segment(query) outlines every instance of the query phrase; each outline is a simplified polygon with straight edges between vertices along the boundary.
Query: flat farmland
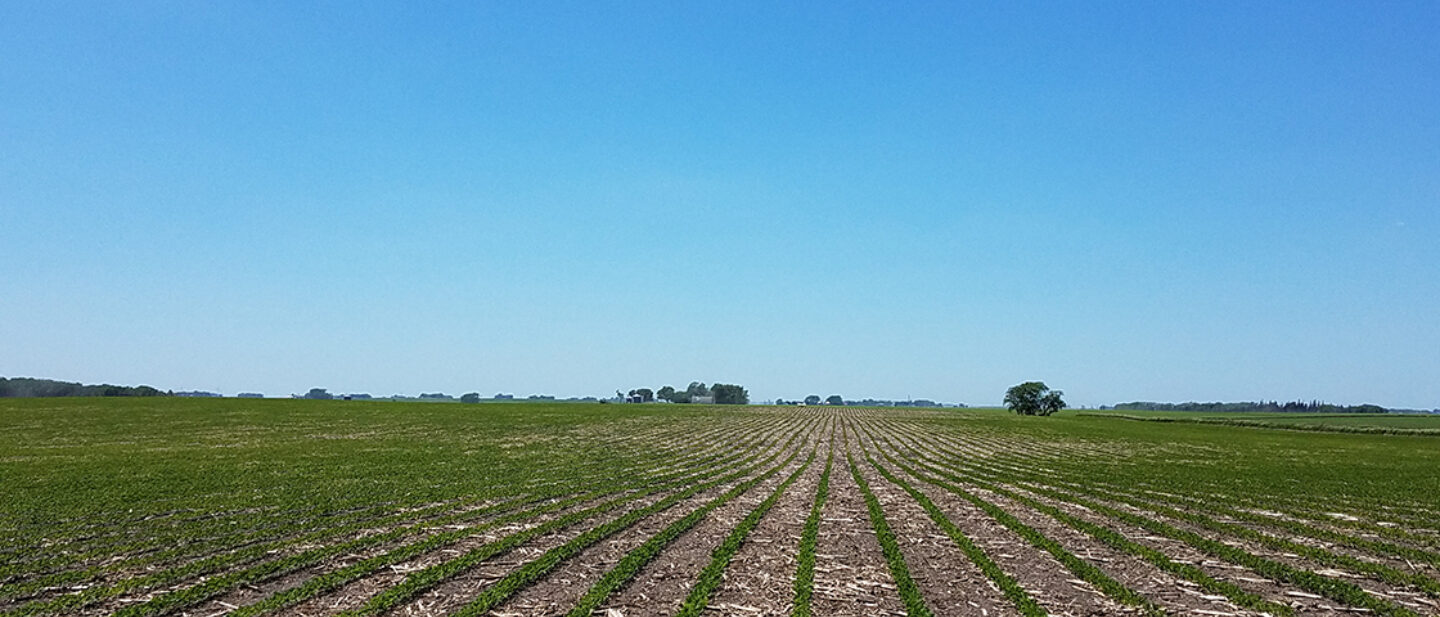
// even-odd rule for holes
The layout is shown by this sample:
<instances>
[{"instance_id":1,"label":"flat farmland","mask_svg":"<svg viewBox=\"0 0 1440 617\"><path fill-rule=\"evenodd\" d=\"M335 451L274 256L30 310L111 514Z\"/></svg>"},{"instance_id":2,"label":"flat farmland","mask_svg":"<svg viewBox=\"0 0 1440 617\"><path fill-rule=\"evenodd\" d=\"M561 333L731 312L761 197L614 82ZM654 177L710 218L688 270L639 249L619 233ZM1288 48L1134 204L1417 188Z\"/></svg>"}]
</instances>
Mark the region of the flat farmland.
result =
<instances>
[{"instance_id":1,"label":"flat farmland","mask_svg":"<svg viewBox=\"0 0 1440 617\"><path fill-rule=\"evenodd\" d=\"M15 399L0 401L0 617L60 615L467 615L471 616L868 615L1440 615L1440 436L1351 434L1085 416L1017 417L1002 411L750 406L405 403L222 399Z\"/></svg>"}]
</instances>

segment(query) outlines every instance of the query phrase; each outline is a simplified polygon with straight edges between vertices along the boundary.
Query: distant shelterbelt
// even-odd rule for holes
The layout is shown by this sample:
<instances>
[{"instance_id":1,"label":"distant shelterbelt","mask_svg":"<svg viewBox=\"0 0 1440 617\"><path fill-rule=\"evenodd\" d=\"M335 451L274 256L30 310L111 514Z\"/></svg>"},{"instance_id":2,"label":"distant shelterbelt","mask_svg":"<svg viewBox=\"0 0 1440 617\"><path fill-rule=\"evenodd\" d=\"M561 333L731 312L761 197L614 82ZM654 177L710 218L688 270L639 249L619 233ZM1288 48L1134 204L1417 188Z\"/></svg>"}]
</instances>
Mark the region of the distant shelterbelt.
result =
<instances>
[{"instance_id":1,"label":"distant shelterbelt","mask_svg":"<svg viewBox=\"0 0 1440 617\"><path fill-rule=\"evenodd\" d=\"M87 385L79 383L33 378L8 378L0 377L0 397L18 398L108 396L166 396L170 393L145 385L132 387L107 384Z\"/></svg>"}]
</instances>

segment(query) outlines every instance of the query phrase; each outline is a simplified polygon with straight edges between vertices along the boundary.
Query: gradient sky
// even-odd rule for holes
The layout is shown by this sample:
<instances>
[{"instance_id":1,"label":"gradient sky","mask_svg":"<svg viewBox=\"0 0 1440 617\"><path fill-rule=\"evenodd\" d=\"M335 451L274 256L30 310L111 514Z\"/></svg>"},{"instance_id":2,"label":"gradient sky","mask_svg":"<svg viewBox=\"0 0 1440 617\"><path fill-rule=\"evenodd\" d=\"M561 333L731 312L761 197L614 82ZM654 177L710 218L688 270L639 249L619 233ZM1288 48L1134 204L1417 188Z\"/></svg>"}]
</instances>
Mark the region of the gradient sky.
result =
<instances>
[{"instance_id":1,"label":"gradient sky","mask_svg":"<svg viewBox=\"0 0 1440 617\"><path fill-rule=\"evenodd\" d=\"M1081 406L1130 401L1297 399L1440 408L1440 2L1418 2L656 3L68 2L0 2L0 375L283 395L316 387L381 395L426 392L603 395L619 388L719 381L746 385L756 400L813 394L996 403L1010 384L1040 378Z\"/></svg>"}]
</instances>

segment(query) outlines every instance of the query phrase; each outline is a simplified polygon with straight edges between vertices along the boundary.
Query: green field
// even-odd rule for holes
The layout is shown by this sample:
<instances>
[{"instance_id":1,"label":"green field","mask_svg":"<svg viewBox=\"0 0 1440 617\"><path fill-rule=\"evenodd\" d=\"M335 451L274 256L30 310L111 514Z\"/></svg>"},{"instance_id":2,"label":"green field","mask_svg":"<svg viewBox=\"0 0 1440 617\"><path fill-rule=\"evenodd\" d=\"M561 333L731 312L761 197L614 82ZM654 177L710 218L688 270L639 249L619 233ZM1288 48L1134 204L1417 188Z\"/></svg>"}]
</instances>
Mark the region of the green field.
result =
<instances>
[{"instance_id":1,"label":"green field","mask_svg":"<svg viewBox=\"0 0 1440 617\"><path fill-rule=\"evenodd\" d=\"M1363 426L1394 428L1425 429L1440 429L1440 415L1426 414L1344 414L1318 415L1282 414L1240 414L1239 417L1262 420L1279 424L1309 424ZM1206 416L1213 419L1222 419L1227 416Z\"/></svg>"},{"instance_id":2,"label":"green field","mask_svg":"<svg viewBox=\"0 0 1440 617\"><path fill-rule=\"evenodd\" d=\"M1293 413L1212 413L1174 411L1127 410L1069 412L1075 415L1161 422L1205 423L1224 424L1235 426L1270 427L1297 430L1328 431L1332 432L1440 435L1440 414L1315 414Z\"/></svg>"},{"instance_id":3,"label":"green field","mask_svg":"<svg viewBox=\"0 0 1440 617\"><path fill-rule=\"evenodd\" d=\"M1134 421L1068 412L1052 417L1020 417L998 410L499 403L480 405L286 400L280 399L0 399L0 615L451 615L837 614L1164 614L1225 615L1440 614L1440 436L1316 432L1184 422ZM1251 420L1425 429L1437 426L1432 417L1247 418Z\"/></svg>"}]
</instances>

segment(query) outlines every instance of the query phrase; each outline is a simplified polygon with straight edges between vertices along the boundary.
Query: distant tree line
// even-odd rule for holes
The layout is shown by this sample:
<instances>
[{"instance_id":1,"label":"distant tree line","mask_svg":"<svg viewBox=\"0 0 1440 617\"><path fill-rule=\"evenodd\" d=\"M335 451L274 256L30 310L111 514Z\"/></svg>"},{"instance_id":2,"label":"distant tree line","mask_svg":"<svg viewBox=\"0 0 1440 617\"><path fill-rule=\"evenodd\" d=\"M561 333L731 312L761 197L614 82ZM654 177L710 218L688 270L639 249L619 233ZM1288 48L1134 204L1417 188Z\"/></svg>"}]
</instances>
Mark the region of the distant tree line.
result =
<instances>
[{"instance_id":1,"label":"distant tree line","mask_svg":"<svg viewBox=\"0 0 1440 617\"><path fill-rule=\"evenodd\" d=\"M89 385L45 379L29 378L0 378L0 397L12 398L59 397L89 397L93 396L122 397L135 397L168 396L167 392L145 385L131 387L107 384Z\"/></svg>"},{"instance_id":2,"label":"distant tree line","mask_svg":"<svg viewBox=\"0 0 1440 617\"><path fill-rule=\"evenodd\" d=\"M375 397L367 393L356 393L340 394L330 393L326 388L311 388L306 394L292 394L291 398L318 400L350 400L420 402L457 402L471 404L479 403L485 399L477 392L468 392L457 398L449 394L438 392L421 393L414 397L398 393L388 397ZM558 401L557 396L542 394L529 395L522 400L535 402ZM596 397L571 397L562 400L567 402L597 402ZM492 399L498 401L508 401L517 400L514 395L503 393L496 393Z\"/></svg>"},{"instance_id":3,"label":"distant tree line","mask_svg":"<svg viewBox=\"0 0 1440 617\"><path fill-rule=\"evenodd\" d=\"M1337 405L1316 401L1305 402L1297 401L1282 403L1271 401L1260 402L1235 402L1231 403L1213 402L1202 403L1196 402L1174 403L1141 402L1119 403L1110 408L1117 410L1170 411L1210 412L1215 413L1275 412L1304 413L1387 413L1389 409L1373 404L1350 405Z\"/></svg>"},{"instance_id":4,"label":"distant tree line","mask_svg":"<svg viewBox=\"0 0 1440 617\"><path fill-rule=\"evenodd\" d=\"M774 401L776 405L823 405L841 406L898 407L940 407L951 406L964 408L965 404L944 404L928 399L918 399L898 401L883 399L868 398L857 400L845 399L839 395L831 395L822 400L819 395L812 394L802 399L788 399L779 398Z\"/></svg>"},{"instance_id":5,"label":"distant tree line","mask_svg":"<svg viewBox=\"0 0 1440 617\"><path fill-rule=\"evenodd\" d=\"M750 403L748 391L740 385L718 383L710 385L697 381L689 384L685 390L678 390L672 386L667 385L655 390L648 388L637 388L629 391L627 396L617 391L617 397L630 402L651 402L658 400L674 403L693 403L708 402L716 404L731 404L742 405Z\"/></svg>"}]
</instances>

